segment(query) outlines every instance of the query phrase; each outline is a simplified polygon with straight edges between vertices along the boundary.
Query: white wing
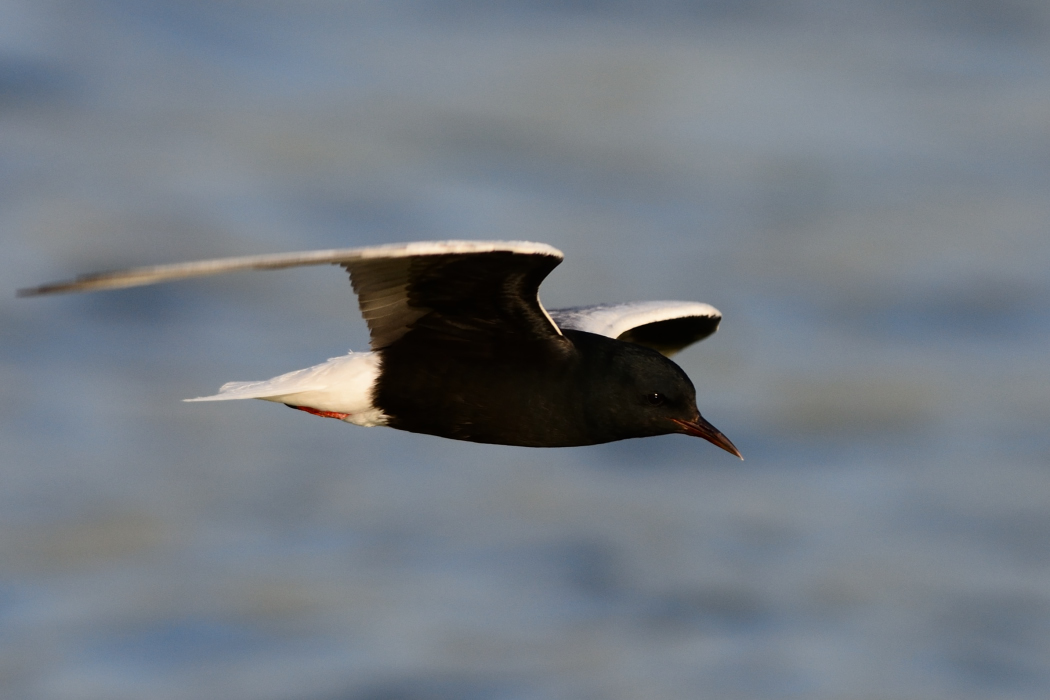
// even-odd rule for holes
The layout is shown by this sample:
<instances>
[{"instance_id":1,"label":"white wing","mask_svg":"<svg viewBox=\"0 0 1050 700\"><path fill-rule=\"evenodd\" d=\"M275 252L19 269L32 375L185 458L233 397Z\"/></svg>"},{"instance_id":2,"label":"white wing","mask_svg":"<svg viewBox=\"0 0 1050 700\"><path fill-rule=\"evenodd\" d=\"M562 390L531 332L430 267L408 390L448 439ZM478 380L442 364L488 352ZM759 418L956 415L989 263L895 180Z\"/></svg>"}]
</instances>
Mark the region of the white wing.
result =
<instances>
[{"instance_id":1,"label":"white wing","mask_svg":"<svg viewBox=\"0 0 1050 700\"><path fill-rule=\"evenodd\" d=\"M19 296L125 288L200 276L254 269L275 269L309 265L338 264L350 273L361 311L371 331L373 349L381 349L401 337L413 323L429 313L434 297L445 301L477 291L484 297L475 299L473 312L482 313L502 300L516 315L517 326L508 326L512 330L557 336L561 333L538 301L537 290L540 281L564 258L560 251L546 244L520 241L437 241L216 259L81 275L73 279L20 290ZM450 268L444 278L441 273L444 266ZM416 288L419 283L425 283L426 290ZM490 288L500 285L499 295Z\"/></svg>"},{"instance_id":2,"label":"white wing","mask_svg":"<svg viewBox=\"0 0 1050 700\"><path fill-rule=\"evenodd\" d=\"M716 331L721 319L721 313L710 305L697 302L671 301L651 301L550 310L550 315L560 328L578 330L645 345L669 357L687 346L707 337Z\"/></svg>"},{"instance_id":3,"label":"white wing","mask_svg":"<svg viewBox=\"0 0 1050 700\"><path fill-rule=\"evenodd\" d=\"M547 244L519 241L453 241L402 243L359 248L336 249L224 258L172 264L141 267L81 275L73 279L18 290L17 295L21 297L59 293L92 291L140 286L186 278L253 269L273 269L324 264L344 264L362 260L385 258L403 258L417 256L505 251L514 253L546 255L562 259L564 254Z\"/></svg>"}]
</instances>

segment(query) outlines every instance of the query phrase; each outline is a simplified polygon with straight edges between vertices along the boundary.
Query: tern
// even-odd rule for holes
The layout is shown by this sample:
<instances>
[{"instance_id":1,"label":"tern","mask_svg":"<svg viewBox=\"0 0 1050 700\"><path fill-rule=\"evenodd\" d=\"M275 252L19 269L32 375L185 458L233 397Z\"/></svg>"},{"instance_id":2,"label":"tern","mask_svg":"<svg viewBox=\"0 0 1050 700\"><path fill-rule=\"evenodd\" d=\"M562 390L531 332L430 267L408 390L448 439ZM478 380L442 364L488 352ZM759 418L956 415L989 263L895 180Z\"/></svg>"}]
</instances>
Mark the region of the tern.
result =
<instances>
[{"instance_id":1,"label":"tern","mask_svg":"<svg viewBox=\"0 0 1050 700\"><path fill-rule=\"evenodd\" d=\"M562 252L546 244L520 241L440 241L216 259L81 275L71 280L19 290L19 297L115 289L242 270L333 264L347 270L370 334L371 352L355 352L264 381L226 383L217 394L187 401L265 400L360 426L382 426L459 440L531 447L568 447L677 433L700 437L743 459L731 441L699 414L693 383L669 356L717 331L721 312L706 303L675 301L654 301L545 310L537 294L542 281L563 260Z\"/></svg>"}]
</instances>

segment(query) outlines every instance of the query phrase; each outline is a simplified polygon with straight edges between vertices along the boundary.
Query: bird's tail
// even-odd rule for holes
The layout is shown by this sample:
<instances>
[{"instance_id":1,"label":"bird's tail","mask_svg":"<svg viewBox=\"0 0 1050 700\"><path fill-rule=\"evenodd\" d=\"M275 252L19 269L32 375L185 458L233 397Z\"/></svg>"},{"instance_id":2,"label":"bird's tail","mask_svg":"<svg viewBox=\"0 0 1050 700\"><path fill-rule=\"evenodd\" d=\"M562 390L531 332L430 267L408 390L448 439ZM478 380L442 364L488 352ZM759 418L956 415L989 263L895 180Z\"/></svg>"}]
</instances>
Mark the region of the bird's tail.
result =
<instances>
[{"instance_id":1,"label":"bird's tail","mask_svg":"<svg viewBox=\"0 0 1050 700\"><path fill-rule=\"evenodd\" d=\"M188 402L236 400L245 399L263 399L303 392L324 389L324 384L318 381L316 368L307 368L288 373L268 380L231 382L222 385L216 395L185 399Z\"/></svg>"},{"instance_id":2,"label":"bird's tail","mask_svg":"<svg viewBox=\"0 0 1050 700\"><path fill-rule=\"evenodd\" d=\"M373 353L350 353L315 366L294 371L263 381L241 382L230 382L223 385L216 395L185 399L189 402L252 399L261 399L296 405L308 405L318 409L356 413L371 409L371 391L379 370L378 357Z\"/></svg>"}]
</instances>

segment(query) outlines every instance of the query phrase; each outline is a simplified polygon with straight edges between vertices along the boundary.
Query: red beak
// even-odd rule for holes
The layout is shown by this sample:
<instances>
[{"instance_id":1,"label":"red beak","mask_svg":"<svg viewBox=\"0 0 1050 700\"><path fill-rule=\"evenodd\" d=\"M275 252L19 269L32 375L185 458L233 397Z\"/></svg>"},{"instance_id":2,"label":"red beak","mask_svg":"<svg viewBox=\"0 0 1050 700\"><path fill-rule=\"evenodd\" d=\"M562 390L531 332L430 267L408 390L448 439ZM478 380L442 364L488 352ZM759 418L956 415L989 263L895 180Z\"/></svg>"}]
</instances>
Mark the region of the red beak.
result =
<instances>
[{"instance_id":1,"label":"red beak","mask_svg":"<svg viewBox=\"0 0 1050 700\"><path fill-rule=\"evenodd\" d=\"M732 442L716 428L698 414L695 421L687 421L674 418L669 419L680 427L682 433L702 438L743 460L742 455Z\"/></svg>"}]
</instances>

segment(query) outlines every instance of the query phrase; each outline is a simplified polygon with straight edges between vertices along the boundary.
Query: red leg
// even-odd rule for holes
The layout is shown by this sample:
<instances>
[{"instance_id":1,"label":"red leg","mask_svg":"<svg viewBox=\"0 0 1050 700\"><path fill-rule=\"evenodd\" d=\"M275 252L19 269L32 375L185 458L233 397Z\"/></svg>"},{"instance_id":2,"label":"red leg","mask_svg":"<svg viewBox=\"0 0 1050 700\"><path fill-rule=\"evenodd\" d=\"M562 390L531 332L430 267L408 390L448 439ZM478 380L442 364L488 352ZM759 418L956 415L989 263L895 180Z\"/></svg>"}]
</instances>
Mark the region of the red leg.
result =
<instances>
[{"instance_id":1,"label":"red leg","mask_svg":"<svg viewBox=\"0 0 1050 700\"><path fill-rule=\"evenodd\" d=\"M329 411L325 411L305 406L296 406L289 404L284 404L291 408L303 411L314 415L342 420L350 416L352 414Z\"/></svg>"}]
</instances>

